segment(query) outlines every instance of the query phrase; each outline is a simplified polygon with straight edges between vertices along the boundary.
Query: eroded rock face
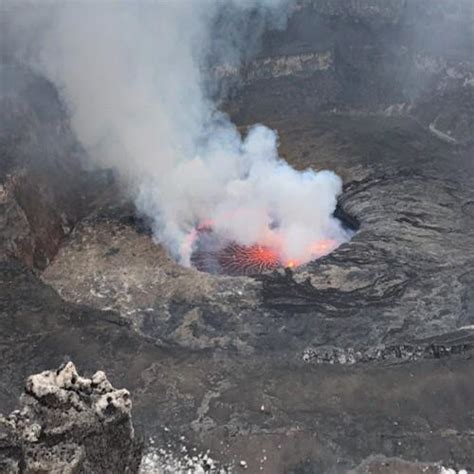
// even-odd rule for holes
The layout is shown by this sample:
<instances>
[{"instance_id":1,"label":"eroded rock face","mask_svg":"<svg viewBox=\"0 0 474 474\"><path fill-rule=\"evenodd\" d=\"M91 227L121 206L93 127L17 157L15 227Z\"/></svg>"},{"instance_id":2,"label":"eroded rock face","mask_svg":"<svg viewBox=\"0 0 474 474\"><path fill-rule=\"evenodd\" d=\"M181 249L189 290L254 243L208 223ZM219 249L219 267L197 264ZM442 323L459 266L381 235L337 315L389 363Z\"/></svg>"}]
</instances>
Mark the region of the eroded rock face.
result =
<instances>
[{"instance_id":1,"label":"eroded rock face","mask_svg":"<svg viewBox=\"0 0 474 474\"><path fill-rule=\"evenodd\" d=\"M468 0L442 2L422 0L372 0L356 1L302 0L290 19L286 31L268 34L260 57L248 63L241 74L240 83L246 86L229 102L229 109L239 121L247 123L260 120L262 116L279 120L297 117L319 110L411 116L439 138L452 143L465 144L472 141L474 108L474 67L472 59L472 18L474 14L472 2ZM226 71L223 75L234 76L236 71Z\"/></svg>"},{"instance_id":2,"label":"eroded rock face","mask_svg":"<svg viewBox=\"0 0 474 474\"><path fill-rule=\"evenodd\" d=\"M0 208L0 258L15 258L31 268L44 269L56 253L63 239L89 208L89 204L97 188L98 181L83 170L84 154L70 129L67 114L53 85L46 80L13 63L0 64L0 78L2 85L0 92Z\"/></svg>"},{"instance_id":3,"label":"eroded rock face","mask_svg":"<svg viewBox=\"0 0 474 474\"><path fill-rule=\"evenodd\" d=\"M138 471L141 448L136 440L131 420L131 401L129 392L124 389L118 390L113 387L102 371L96 372L90 379L79 376L73 362L69 362L55 371L45 371L29 377L26 383L24 394L20 397L20 408L6 417L0 416L0 472L11 473L57 472L66 473L132 473Z\"/></svg>"}]
</instances>

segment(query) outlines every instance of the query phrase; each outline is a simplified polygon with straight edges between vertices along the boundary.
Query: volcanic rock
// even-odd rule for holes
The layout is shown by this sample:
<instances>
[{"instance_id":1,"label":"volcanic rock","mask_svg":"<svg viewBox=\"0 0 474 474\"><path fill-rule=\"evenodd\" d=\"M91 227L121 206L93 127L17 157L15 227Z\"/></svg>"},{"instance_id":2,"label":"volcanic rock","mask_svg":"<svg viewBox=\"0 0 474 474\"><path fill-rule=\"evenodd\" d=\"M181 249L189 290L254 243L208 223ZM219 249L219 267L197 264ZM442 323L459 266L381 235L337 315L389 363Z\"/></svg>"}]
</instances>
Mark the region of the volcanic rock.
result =
<instances>
[{"instance_id":1,"label":"volcanic rock","mask_svg":"<svg viewBox=\"0 0 474 474\"><path fill-rule=\"evenodd\" d=\"M73 363L69 362L54 371L45 371L28 378L19 408L6 417L0 416L0 472L11 473L55 472L72 473L86 472L91 473L137 473L140 460L141 444L136 440L131 420L131 402L129 392L123 389L119 390L113 388L103 372L96 372L90 379L79 376Z\"/></svg>"},{"instance_id":2,"label":"volcanic rock","mask_svg":"<svg viewBox=\"0 0 474 474\"><path fill-rule=\"evenodd\" d=\"M288 122L309 113L305 120L310 120L313 111L337 111L351 114L370 113L410 117L440 139L452 144L472 143L474 121L473 98L474 70L472 62L472 19L474 11L471 0L450 0L445 2L426 0L365 0L361 1L329 0L301 0L300 6L290 19L286 31L269 33L260 56L247 64L239 81L246 86L229 103L229 110L241 123L249 124L262 119Z\"/></svg>"},{"instance_id":3,"label":"volcanic rock","mask_svg":"<svg viewBox=\"0 0 474 474\"><path fill-rule=\"evenodd\" d=\"M451 469L447 469L438 463L434 464L412 462L408 462L398 458L389 458L382 456L371 456L362 463L354 470L349 473L352 474L454 474L458 471Z\"/></svg>"},{"instance_id":4,"label":"volcanic rock","mask_svg":"<svg viewBox=\"0 0 474 474\"><path fill-rule=\"evenodd\" d=\"M54 86L45 79L14 63L0 63L0 78L2 86L0 92L0 157L0 258L15 258L31 268L44 269L56 253L64 237L69 234L75 223L89 211L89 206L100 187L100 173L93 176L83 169L85 155L70 129L68 116Z\"/></svg>"},{"instance_id":5,"label":"volcanic rock","mask_svg":"<svg viewBox=\"0 0 474 474\"><path fill-rule=\"evenodd\" d=\"M268 272L257 278L217 276L178 266L152 238L147 224L113 186L91 198L82 172L96 189L107 186L106 173L85 173L68 124L62 118L59 98L48 83L23 69L20 76L49 91L38 106L35 94L11 94L1 107L23 111L1 137L0 290L0 410L12 411L22 378L71 359L91 373L98 366L133 394L135 428L161 450L179 462L184 443L188 453L209 453L220 463L238 468L244 459L249 472L344 473L356 468L384 472L386 462L399 471L449 466L457 471L474 469L473 361L474 333L474 210L473 123L472 2L464 0L367 0L351 1L307 0L293 13L286 30L266 35L260 54L243 67L239 88L225 105L242 129L258 120L279 131L282 155L296 168L333 169L345 180L339 208L360 226L353 239L326 257L293 271ZM21 458L25 442L14 426L2 424L0 444L12 467ZM45 421L41 418L28 432L29 444L41 445ZM83 446L73 437L70 455L73 459ZM86 410L96 422L101 412ZM61 433L55 442L68 443Z\"/></svg>"}]
</instances>

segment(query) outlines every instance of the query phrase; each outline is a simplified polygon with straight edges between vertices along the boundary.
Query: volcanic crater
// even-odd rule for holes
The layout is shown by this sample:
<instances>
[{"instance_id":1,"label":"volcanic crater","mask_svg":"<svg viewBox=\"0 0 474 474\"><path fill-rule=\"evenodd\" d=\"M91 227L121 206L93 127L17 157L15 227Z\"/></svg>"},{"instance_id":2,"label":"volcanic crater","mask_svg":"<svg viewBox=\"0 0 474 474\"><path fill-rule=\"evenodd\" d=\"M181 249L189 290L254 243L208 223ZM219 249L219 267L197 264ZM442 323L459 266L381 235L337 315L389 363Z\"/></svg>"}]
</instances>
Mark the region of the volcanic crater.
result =
<instances>
[{"instance_id":1,"label":"volcanic crater","mask_svg":"<svg viewBox=\"0 0 474 474\"><path fill-rule=\"evenodd\" d=\"M349 230L352 239L336 248L321 246L321 257L301 266L289 264L264 247L247 247L216 239L209 225L197 229L197 243L191 260L196 268L179 266L155 239L112 171L85 168L87 157L73 133L58 92L52 84L5 55L0 66L2 77L9 77L1 91L2 128L0 138L0 413L12 410L24 377L72 358L84 373L102 367L115 385L129 388L134 404L134 420L138 433L179 458L185 450L209 451L220 465L254 472L343 473L371 463L385 470L388 456L412 461L414 472L422 472L424 462L438 462L459 469L474 469L473 411L474 285L473 143L474 121L472 42L465 40L472 27L468 16L451 1L362 0L356 4L339 1L310 0L293 13L285 30L266 34L260 54L247 64L239 77L228 79L239 86L225 102L225 109L243 128L258 120L279 131L282 155L296 168L333 169L345 182L334 216ZM442 41L426 41L438 35L440 27L449 32Z\"/></svg>"},{"instance_id":2,"label":"volcanic crater","mask_svg":"<svg viewBox=\"0 0 474 474\"><path fill-rule=\"evenodd\" d=\"M191 235L192 244L191 264L198 270L218 275L241 276L253 276L263 273L285 268L294 269L299 267L306 262L295 259L287 259L283 258L279 249L263 243L259 243L248 245L243 245L222 237L213 230L212 223L198 225ZM336 249L341 243L336 240L327 239L313 241L307 253L310 261L314 261L327 255ZM347 239L351 239L359 225L357 220L343 211L339 204L334 213L333 217L339 220Z\"/></svg>"}]
</instances>

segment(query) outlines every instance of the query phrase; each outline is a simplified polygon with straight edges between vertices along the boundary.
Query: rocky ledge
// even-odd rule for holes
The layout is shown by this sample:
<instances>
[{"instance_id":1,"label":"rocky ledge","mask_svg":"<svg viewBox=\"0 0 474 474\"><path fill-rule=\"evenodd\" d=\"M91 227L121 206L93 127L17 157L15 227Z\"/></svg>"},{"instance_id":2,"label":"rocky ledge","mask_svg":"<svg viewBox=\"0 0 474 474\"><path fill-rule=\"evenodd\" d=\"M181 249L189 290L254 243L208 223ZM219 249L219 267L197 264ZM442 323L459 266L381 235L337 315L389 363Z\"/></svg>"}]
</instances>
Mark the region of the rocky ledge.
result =
<instances>
[{"instance_id":1,"label":"rocky ledge","mask_svg":"<svg viewBox=\"0 0 474 474\"><path fill-rule=\"evenodd\" d=\"M102 371L96 372L90 379L79 376L73 362L68 362L55 371L46 371L28 377L24 392L20 398L20 408L6 417L0 416L0 473L36 473L40 472L83 473L132 473L138 471L141 455L141 444L136 440L131 420L131 399L128 391L124 389L116 390Z\"/></svg>"}]
</instances>

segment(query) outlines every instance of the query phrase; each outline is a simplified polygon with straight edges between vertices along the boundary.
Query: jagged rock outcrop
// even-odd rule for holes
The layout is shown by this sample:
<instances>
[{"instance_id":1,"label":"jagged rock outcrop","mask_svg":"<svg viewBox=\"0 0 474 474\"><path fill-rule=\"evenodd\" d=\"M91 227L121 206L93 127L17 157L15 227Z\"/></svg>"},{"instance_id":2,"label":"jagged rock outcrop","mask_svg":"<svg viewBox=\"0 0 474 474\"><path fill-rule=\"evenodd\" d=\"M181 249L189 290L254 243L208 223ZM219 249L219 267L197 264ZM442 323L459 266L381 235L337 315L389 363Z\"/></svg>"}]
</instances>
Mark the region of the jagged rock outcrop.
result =
<instances>
[{"instance_id":1,"label":"jagged rock outcrop","mask_svg":"<svg viewBox=\"0 0 474 474\"><path fill-rule=\"evenodd\" d=\"M97 372L90 379L79 376L73 363L69 362L55 371L47 371L28 377L25 390L20 399L20 408L6 417L0 416L0 473L47 473L133 473L138 471L140 461L141 445L136 439L131 419L131 401L129 392L125 389L115 390L102 370Z\"/></svg>"}]
</instances>

